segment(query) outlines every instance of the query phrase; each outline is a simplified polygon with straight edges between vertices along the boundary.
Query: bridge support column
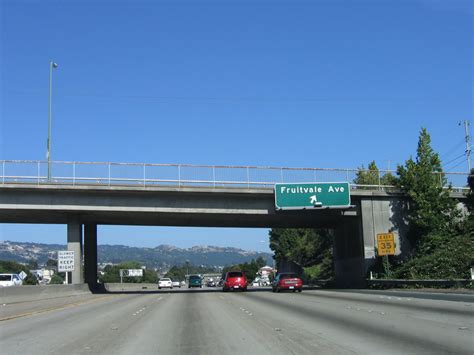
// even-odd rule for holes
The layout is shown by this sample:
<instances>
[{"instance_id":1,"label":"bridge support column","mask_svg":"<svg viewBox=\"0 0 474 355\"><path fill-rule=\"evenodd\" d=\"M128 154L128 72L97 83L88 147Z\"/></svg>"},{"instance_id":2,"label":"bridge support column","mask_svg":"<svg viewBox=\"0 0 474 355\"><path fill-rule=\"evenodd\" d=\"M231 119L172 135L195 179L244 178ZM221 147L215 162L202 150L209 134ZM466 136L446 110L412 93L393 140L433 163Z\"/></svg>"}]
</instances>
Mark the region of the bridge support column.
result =
<instances>
[{"instance_id":1,"label":"bridge support column","mask_svg":"<svg viewBox=\"0 0 474 355\"><path fill-rule=\"evenodd\" d=\"M82 257L82 224L76 221L68 222L67 229L67 249L70 251L74 251L74 271L70 272L68 277L69 283L74 284L80 284L84 282L83 274Z\"/></svg>"},{"instance_id":2,"label":"bridge support column","mask_svg":"<svg viewBox=\"0 0 474 355\"><path fill-rule=\"evenodd\" d=\"M408 227L407 223L404 219L404 200L394 198L388 199L374 198L372 195L361 199L360 204L365 254L365 259L366 271L376 262L377 256L375 250L377 243L376 236L380 233L386 233L390 232L394 234L395 244L395 256L401 256L408 255L412 252L412 247L406 236L408 231Z\"/></svg>"},{"instance_id":3,"label":"bridge support column","mask_svg":"<svg viewBox=\"0 0 474 355\"><path fill-rule=\"evenodd\" d=\"M364 247L362 235L361 224L357 218L348 218L343 224L336 229L334 241L334 258L335 278L336 286L342 288L362 288L366 286L366 280L364 258Z\"/></svg>"},{"instance_id":4,"label":"bridge support column","mask_svg":"<svg viewBox=\"0 0 474 355\"><path fill-rule=\"evenodd\" d=\"M88 283L91 290L95 290L97 287L97 224L84 224L84 256L85 278L85 282Z\"/></svg>"}]
</instances>

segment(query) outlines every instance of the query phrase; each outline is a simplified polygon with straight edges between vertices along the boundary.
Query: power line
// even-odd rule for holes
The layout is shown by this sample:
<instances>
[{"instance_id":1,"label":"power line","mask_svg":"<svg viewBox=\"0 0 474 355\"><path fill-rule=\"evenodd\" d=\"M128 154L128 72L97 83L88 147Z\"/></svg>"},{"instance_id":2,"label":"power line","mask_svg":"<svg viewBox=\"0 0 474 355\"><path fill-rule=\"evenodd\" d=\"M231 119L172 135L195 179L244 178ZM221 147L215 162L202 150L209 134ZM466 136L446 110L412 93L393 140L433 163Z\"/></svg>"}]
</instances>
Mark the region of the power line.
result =
<instances>
[{"instance_id":1,"label":"power line","mask_svg":"<svg viewBox=\"0 0 474 355\"><path fill-rule=\"evenodd\" d=\"M466 160L462 160L457 163L453 165L449 166L445 166L444 165L443 170L446 172L450 171L455 168L464 163L465 161Z\"/></svg>"},{"instance_id":2,"label":"power line","mask_svg":"<svg viewBox=\"0 0 474 355\"><path fill-rule=\"evenodd\" d=\"M448 168L450 169L445 171L447 172L453 172L453 169L457 168L459 166L465 162L463 159L462 161L457 164L454 166L450 168Z\"/></svg>"},{"instance_id":3,"label":"power line","mask_svg":"<svg viewBox=\"0 0 474 355\"><path fill-rule=\"evenodd\" d=\"M464 153L451 160L444 164L445 170L446 171L451 171L459 166L464 163L464 159L454 165L455 166L447 167L451 164L457 161L461 158L465 156L466 158L467 163L468 167L468 172L472 171L471 170L471 161L470 157L471 153L470 134L470 121L466 120L462 121L464 122L459 122L458 126L464 125L465 130L465 134L464 141L466 145L466 147ZM455 150L451 149L448 155L452 153ZM457 148L459 146L459 142L455 147Z\"/></svg>"},{"instance_id":4,"label":"power line","mask_svg":"<svg viewBox=\"0 0 474 355\"><path fill-rule=\"evenodd\" d=\"M456 150L462 147L465 143L465 139L461 139L463 140L457 142L452 148L450 148L446 154L443 154L441 155L443 159L445 159L447 158L454 153L455 153Z\"/></svg>"},{"instance_id":5,"label":"power line","mask_svg":"<svg viewBox=\"0 0 474 355\"><path fill-rule=\"evenodd\" d=\"M443 164L445 166L449 165L450 163L454 162L460 158L465 156L465 153L464 153L459 156Z\"/></svg>"}]
</instances>

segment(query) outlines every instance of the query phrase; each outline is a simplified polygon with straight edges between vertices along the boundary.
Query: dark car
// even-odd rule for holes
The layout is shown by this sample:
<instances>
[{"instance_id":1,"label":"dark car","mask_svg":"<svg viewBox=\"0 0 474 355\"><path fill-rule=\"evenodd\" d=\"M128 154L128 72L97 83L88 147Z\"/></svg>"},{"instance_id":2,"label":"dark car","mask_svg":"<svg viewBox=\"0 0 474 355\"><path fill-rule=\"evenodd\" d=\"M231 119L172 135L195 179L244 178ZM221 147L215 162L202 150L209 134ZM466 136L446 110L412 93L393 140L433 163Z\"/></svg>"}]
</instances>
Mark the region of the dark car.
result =
<instances>
[{"instance_id":1,"label":"dark car","mask_svg":"<svg viewBox=\"0 0 474 355\"><path fill-rule=\"evenodd\" d=\"M294 273L281 273L276 276L272 283L272 292L278 292L282 290L290 290L294 291L302 292L303 283L301 279Z\"/></svg>"},{"instance_id":2,"label":"dark car","mask_svg":"<svg viewBox=\"0 0 474 355\"><path fill-rule=\"evenodd\" d=\"M241 271L231 271L226 273L223 284L223 291L225 292L231 290L239 290L246 291L247 289L247 280L245 274Z\"/></svg>"},{"instance_id":3,"label":"dark car","mask_svg":"<svg viewBox=\"0 0 474 355\"><path fill-rule=\"evenodd\" d=\"M202 278L198 275L192 275L189 277L188 284L188 288L197 287L203 288L202 287Z\"/></svg>"},{"instance_id":4,"label":"dark car","mask_svg":"<svg viewBox=\"0 0 474 355\"><path fill-rule=\"evenodd\" d=\"M211 279L210 281L209 279L206 285L208 287L216 287L216 283L215 281Z\"/></svg>"}]
</instances>

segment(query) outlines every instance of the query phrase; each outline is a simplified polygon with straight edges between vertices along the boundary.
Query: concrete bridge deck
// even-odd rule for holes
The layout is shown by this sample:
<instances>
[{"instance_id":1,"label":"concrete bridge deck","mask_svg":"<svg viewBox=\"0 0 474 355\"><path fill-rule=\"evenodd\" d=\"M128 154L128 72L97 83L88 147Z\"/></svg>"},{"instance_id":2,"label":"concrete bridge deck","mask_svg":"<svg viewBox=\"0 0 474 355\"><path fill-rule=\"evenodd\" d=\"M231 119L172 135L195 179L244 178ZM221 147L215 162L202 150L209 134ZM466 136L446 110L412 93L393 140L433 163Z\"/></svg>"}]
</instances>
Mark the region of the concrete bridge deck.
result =
<instances>
[{"instance_id":1,"label":"concrete bridge deck","mask_svg":"<svg viewBox=\"0 0 474 355\"><path fill-rule=\"evenodd\" d=\"M401 196L398 192L375 191L356 189L351 191L352 208L344 210L337 210L318 208L296 211L276 211L273 188L237 188L183 187L157 186L149 187L117 186L83 186L6 184L0 186L0 223L67 223L73 217L87 223L126 225L195 226L220 227L325 227L333 225L342 217L354 217L360 215L360 199L397 199Z\"/></svg>"}]
</instances>

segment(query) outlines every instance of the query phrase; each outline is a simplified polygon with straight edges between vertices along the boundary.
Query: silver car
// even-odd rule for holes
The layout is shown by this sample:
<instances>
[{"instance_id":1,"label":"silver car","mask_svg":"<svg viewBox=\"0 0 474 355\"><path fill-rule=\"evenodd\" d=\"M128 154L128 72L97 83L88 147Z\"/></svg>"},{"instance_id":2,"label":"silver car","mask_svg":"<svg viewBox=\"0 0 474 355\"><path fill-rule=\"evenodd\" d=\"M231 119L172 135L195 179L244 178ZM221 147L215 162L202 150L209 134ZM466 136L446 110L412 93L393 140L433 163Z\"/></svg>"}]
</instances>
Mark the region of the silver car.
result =
<instances>
[{"instance_id":1,"label":"silver car","mask_svg":"<svg viewBox=\"0 0 474 355\"><path fill-rule=\"evenodd\" d=\"M173 287L172 280L169 278L163 278L158 281L158 287L159 289L164 288L168 288L172 289Z\"/></svg>"},{"instance_id":2,"label":"silver car","mask_svg":"<svg viewBox=\"0 0 474 355\"><path fill-rule=\"evenodd\" d=\"M181 283L182 282L173 280L172 283L172 287L176 287L181 288Z\"/></svg>"}]
</instances>

